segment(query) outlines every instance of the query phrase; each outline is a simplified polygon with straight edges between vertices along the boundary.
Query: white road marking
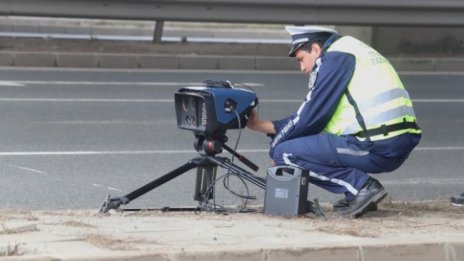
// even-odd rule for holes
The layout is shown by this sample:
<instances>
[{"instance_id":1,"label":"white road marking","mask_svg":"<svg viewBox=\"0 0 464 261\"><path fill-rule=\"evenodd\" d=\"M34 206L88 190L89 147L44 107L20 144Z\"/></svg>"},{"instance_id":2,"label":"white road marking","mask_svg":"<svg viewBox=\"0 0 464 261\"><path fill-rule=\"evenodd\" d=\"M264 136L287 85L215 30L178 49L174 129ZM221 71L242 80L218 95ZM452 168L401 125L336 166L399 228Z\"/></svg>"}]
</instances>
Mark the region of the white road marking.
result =
<instances>
[{"instance_id":1,"label":"white road marking","mask_svg":"<svg viewBox=\"0 0 464 261\"><path fill-rule=\"evenodd\" d=\"M91 124L102 125L106 124L117 125L133 125L135 124L139 126L153 126L169 124L175 122L172 120L168 120L146 121L125 121L113 120L115 121L110 120L92 121L93 120L85 121L81 120L77 120L75 121L47 121L47 124L74 124L72 125L81 124Z\"/></svg>"},{"instance_id":2,"label":"white road marking","mask_svg":"<svg viewBox=\"0 0 464 261\"><path fill-rule=\"evenodd\" d=\"M197 154L196 150L190 149L192 150L137 150L129 151L131 150L111 151L37 151L9 152L0 152L0 156L75 156L98 155L133 155L156 154ZM464 150L464 147L418 147L414 150L421 151L449 151ZM266 153L270 150L266 149L245 149L237 151L240 153Z\"/></svg>"},{"instance_id":3,"label":"white road marking","mask_svg":"<svg viewBox=\"0 0 464 261\"><path fill-rule=\"evenodd\" d=\"M91 81L0 81L0 86L19 87L23 87L29 85L92 85L90 86L100 85L127 86L125 85L138 86L157 86L161 87L178 86L201 86L204 84L200 82L113 82ZM174 99L125 99L95 98L97 99L87 98L0 98L0 101L7 102L121 102L150 103L172 103ZM460 103L464 102L464 99L413 99L413 102L418 103ZM300 103L304 100L298 99L261 99L260 103ZM242 84L252 87L261 87L265 85L263 83L247 82ZM237 82L237 86L241 86Z\"/></svg>"},{"instance_id":4,"label":"white road marking","mask_svg":"<svg viewBox=\"0 0 464 261\"><path fill-rule=\"evenodd\" d=\"M93 155L122 155L153 154L178 154L193 153L197 153L193 149L191 150L155 150L133 151L46 151L24 152L0 152L0 156L72 156Z\"/></svg>"},{"instance_id":5,"label":"white road marking","mask_svg":"<svg viewBox=\"0 0 464 261\"><path fill-rule=\"evenodd\" d=\"M415 103L459 103L464 102L464 99L413 99L411 100ZM300 99L262 99L264 100L259 100L260 103L301 103L304 101Z\"/></svg>"},{"instance_id":6,"label":"white road marking","mask_svg":"<svg viewBox=\"0 0 464 261\"><path fill-rule=\"evenodd\" d=\"M412 101L416 103L457 103L464 102L464 99L413 99Z\"/></svg>"},{"instance_id":7,"label":"white road marking","mask_svg":"<svg viewBox=\"0 0 464 261\"><path fill-rule=\"evenodd\" d=\"M31 168L27 168L27 167L20 166L9 164L10 167L11 165L11 167L19 169L28 171L41 174L47 174L47 172Z\"/></svg>"},{"instance_id":8,"label":"white road marking","mask_svg":"<svg viewBox=\"0 0 464 261\"><path fill-rule=\"evenodd\" d=\"M9 81L0 81L0 86L9 86L20 87L24 87L24 85L17 82Z\"/></svg>"},{"instance_id":9,"label":"white road marking","mask_svg":"<svg viewBox=\"0 0 464 261\"><path fill-rule=\"evenodd\" d=\"M60 99L54 98L0 98L0 101L7 102L115 102L124 103L128 102L139 103L154 103L158 102L163 103L172 103L175 101L172 99L89 99L85 98L67 99L58 98Z\"/></svg>"},{"instance_id":10,"label":"white road marking","mask_svg":"<svg viewBox=\"0 0 464 261\"><path fill-rule=\"evenodd\" d=\"M103 185L104 184L92 184L92 186L98 187L110 190L119 192L123 192L124 193L125 191L115 188Z\"/></svg>"},{"instance_id":11,"label":"white road marking","mask_svg":"<svg viewBox=\"0 0 464 261\"><path fill-rule=\"evenodd\" d=\"M115 82L93 81L0 81L0 86L14 86L37 85L93 85L91 86L98 85L109 85L118 86L122 85L141 86L162 86L160 87L167 86L201 86L205 85L201 82ZM244 85L255 87L259 87L264 86L262 83L246 82ZM237 82L237 87L241 86Z\"/></svg>"},{"instance_id":12,"label":"white road marking","mask_svg":"<svg viewBox=\"0 0 464 261\"><path fill-rule=\"evenodd\" d=\"M104 102L133 103L173 103L175 99L136 99L138 98L130 99L106 98L0 98L0 102ZM415 103L460 103L464 102L464 99L413 99L412 101ZM264 99L258 101L261 103L300 103L304 100L297 99Z\"/></svg>"},{"instance_id":13,"label":"white road marking","mask_svg":"<svg viewBox=\"0 0 464 261\"><path fill-rule=\"evenodd\" d=\"M260 102L258 103L301 103L305 100L299 99L263 99L258 101Z\"/></svg>"},{"instance_id":14,"label":"white road marking","mask_svg":"<svg viewBox=\"0 0 464 261\"><path fill-rule=\"evenodd\" d=\"M402 75L409 75L416 76L414 75L428 76L432 76L443 75L447 76L450 75L457 76L464 75L464 72L460 71L419 71L416 72L412 71L400 71L399 73L400 77Z\"/></svg>"},{"instance_id":15,"label":"white road marking","mask_svg":"<svg viewBox=\"0 0 464 261\"><path fill-rule=\"evenodd\" d=\"M455 147L418 147L413 150L426 151L436 151L453 150L464 150L464 147L460 147L459 146Z\"/></svg>"},{"instance_id":16,"label":"white road marking","mask_svg":"<svg viewBox=\"0 0 464 261\"><path fill-rule=\"evenodd\" d=\"M436 185L451 184L455 185L458 184L464 184L464 179L462 178L434 178L422 177L420 178L403 179L393 180L386 180L382 181L382 184L395 185L412 185L423 184Z\"/></svg>"}]
</instances>

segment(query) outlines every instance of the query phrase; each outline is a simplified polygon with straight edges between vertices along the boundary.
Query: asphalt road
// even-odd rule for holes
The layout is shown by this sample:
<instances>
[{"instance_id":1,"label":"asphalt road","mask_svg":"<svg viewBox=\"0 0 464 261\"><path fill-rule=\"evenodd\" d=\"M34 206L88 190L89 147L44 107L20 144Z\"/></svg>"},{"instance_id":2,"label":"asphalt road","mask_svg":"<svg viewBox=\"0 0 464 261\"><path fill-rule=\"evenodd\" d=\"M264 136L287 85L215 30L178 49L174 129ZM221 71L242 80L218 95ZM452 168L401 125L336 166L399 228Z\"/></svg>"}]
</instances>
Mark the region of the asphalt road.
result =
<instances>
[{"instance_id":1,"label":"asphalt road","mask_svg":"<svg viewBox=\"0 0 464 261\"><path fill-rule=\"evenodd\" d=\"M178 167L197 155L193 148L193 133L176 128L173 94L181 87L201 84L204 79L226 79L247 84L258 93L261 117L272 119L281 118L296 110L306 93L306 77L298 73L280 72L238 72L194 71L90 70L36 69L0 68L0 207L46 209L62 209L99 208L106 195L121 196ZM464 157L464 85L464 74L407 74L401 76L415 104L415 110L423 131L423 140L404 165L392 173L376 175L389 191L391 200L433 200L464 192L464 176L462 164ZM173 180L132 202L127 207L191 206L197 204L192 199L194 184L194 170ZM262 168L256 174L263 177L270 162L267 155L268 137L244 129L238 146L239 151ZM310 198L318 198L322 202L331 202L338 197L311 185ZM241 201L222 189L222 181L218 186L217 201L221 204L235 204ZM250 184L250 193L258 197L257 204L262 203L264 192ZM233 147L239 134L238 130L230 130L228 145ZM231 180L231 186L240 193L246 193L243 185L236 180Z\"/></svg>"}]
</instances>

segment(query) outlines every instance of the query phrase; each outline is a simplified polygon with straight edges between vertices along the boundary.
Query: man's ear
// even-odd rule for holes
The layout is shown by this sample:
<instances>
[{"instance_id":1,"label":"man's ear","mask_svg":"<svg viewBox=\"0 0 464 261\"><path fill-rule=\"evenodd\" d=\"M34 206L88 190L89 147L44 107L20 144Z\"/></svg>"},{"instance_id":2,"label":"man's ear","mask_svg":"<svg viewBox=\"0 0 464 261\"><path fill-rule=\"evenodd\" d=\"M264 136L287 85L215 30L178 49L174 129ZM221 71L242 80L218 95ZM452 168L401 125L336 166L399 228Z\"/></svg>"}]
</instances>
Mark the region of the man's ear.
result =
<instances>
[{"instance_id":1,"label":"man's ear","mask_svg":"<svg viewBox=\"0 0 464 261\"><path fill-rule=\"evenodd\" d=\"M311 48L313 52L314 51L317 56L320 56L322 52L322 48L321 48L320 44L319 44L315 42L311 44Z\"/></svg>"}]
</instances>

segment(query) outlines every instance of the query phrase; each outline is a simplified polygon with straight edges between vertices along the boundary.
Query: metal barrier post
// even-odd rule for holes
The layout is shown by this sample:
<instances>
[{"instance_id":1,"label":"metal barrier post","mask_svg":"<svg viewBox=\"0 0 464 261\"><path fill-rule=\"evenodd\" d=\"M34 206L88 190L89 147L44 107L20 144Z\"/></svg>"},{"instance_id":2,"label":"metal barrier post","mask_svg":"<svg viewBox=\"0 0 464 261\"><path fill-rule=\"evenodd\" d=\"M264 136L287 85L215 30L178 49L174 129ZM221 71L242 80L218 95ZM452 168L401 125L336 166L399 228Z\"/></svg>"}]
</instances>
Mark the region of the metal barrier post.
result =
<instances>
[{"instance_id":1,"label":"metal barrier post","mask_svg":"<svg viewBox=\"0 0 464 261\"><path fill-rule=\"evenodd\" d=\"M156 20L154 32L153 39L153 43L161 43L162 36L163 32L164 22L163 20Z\"/></svg>"}]
</instances>

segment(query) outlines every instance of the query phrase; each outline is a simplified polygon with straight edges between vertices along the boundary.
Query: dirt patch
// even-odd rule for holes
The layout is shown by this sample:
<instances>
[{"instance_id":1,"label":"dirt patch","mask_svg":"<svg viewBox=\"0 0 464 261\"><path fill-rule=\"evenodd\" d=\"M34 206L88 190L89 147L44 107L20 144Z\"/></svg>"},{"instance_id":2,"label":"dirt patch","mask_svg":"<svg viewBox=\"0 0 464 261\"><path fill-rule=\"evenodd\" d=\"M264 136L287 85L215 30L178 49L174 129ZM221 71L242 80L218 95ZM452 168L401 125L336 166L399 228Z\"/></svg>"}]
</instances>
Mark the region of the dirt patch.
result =
<instances>
[{"instance_id":1,"label":"dirt patch","mask_svg":"<svg viewBox=\"0 0 464 261\"><path fill-rule=\"evenodd\" d=\"M15 234L31 232L39 231L36 224L31 224L19 226L11 227L7 227L5 224L1 224L0 235L11 234Z\"/></svg>"},{"instance_id":2,"label":"dirt patch","mask_svg":"<svg viewBox=\"0 0 464 261\"><path fill-rule=\"evenodd\" d=\"M380 208L384 209L388 214L408 216L412 217L416 216L423 216L424 214L437 217L444 216L448 218L452 218L461 219L464 217L464 207L454 206L449 203L449 201L427 201L425 202L387 202L380 205Z\"/></svg>"},{"instance_id":3,"label":"dirt patch","mask_svg":"<svg viewBox=\"0 0 464 261\"><path fill-rule=\"evenodd\" d=\"M139 249L132 244L143 244L150 243L145 240L141 239L133 239L129 238L123 239L118 239L113 236L106 235L100 234L88 234L84 236L84 241L88 242L93 245L101 248L120 251L127 250L137 250Z\"/></svg>"},{"instance_id":4,"label":"dirt patch","mask_svg":"<svg viewBox=\"0 0 464 261\"><path fill-rule=\"evenodd\" d=\"M98 210L42 211L34 211L4 210L0 212L10 214L8 221L3 222L6 233L0 236L4 246L8 245L10 254L32 253L34 251L25 249L22 245L41 253L49 251L33 244L47 239L50 246L56 243L79 242L83 248L91 246L91 250L104 251L176 251L220 248L224 250L231 249L268 248L288 246L307 246L308 240L329 245L334 244L356 244L357 240L370 243L387 242L391 244L397 244L420 241L425 243L436 242L461 242L464 234L464 207L451 206L448 201L434 201L432 202L388 202L380 204L377 211L369 212L360 218L355 219L340 217L332 211L330 205L322 205L326 215L323 219L310 214L294 218L264 215L260 212L220 214L205 212L196 213L192 211L176 212L147 211L118 213L112 211L110 216L97 215ZM39 231L26 231L22 233L12 228L21 228L35 223ZM24 217L29 215L40 217L38 222L24 222ZM22 219L15 220L13 216L17 216Z\"/></svg>"},{"instance_id":5,"label":"dirt patch","mask_svg":"<svg viewBox=\"0 0 464 261\"><path fill-rule=\"evenodd\" d=\"M36 221L39 219L38 218L34 216L30 210L18 209L0 209L0 222L3 222L15 219L17 219L29 221Z\"/></svg>"},{"instance_id":6,"label":"dirt patch","mask_svg":"<svg viewBox=\"0 0 464 261\"><path fill-rule=\"evenodd\" d=\"M96 226L94 225L89 224L84 222L71 220L63 223L61 223L65 226L77 227L84 228L96 228Z\"/></svg>"},{"instance_id":7,"label":"dirt patch","mask_svg":"<svg viewBox=\"0 0 464 261\"><path fill-rule=\"evenodd\" d=\"M309 221L312 225L313 230L335 234L348 235L358 237L377 238L386 235L408 233L413 234L431 231L435 232L440 231L444 233L449 232L464 232L464 207L459 207L453 206L447 201L435 201L431 202L388 202L380 204L377 211L367 213L360 218L354 219L343 218L338 216L325 206L326 218L319 218L310 217Z\"/></svg>"},{"instance_id":8,"label":"dirt patch","mask_svg":"<svg viewBox=\"0 0 464 261\"><path fill-rule=\"evenodd\" d=\"M246 213L225 215L221 215L209 213L200 213L195 215L190 212L177 212L165 213L158 211L148 211L127 213L123 214L132 217L158 217L168 215L174 217L183 217L191 219L218 222L215 226L234 228L238 222L245 222L248 220L268 222L270 218L273 226L280 228L284 228L289 231L296 230L317 231L332 234L369 238L378 238L387 235L402 234L406 231L411 234L426 232L460 232L464 233L464 207L459 207L453 206L447 201L432 201L430 202L388 202L380 204L377 211L367 213L360 218L354 219L341 217L332 211L331 205L325 204L321 206L325 213L325 217L315 217L312 213L307 215L295 218L287 218L275 216L265 216L260 213Z\"/></svg>"}]
</instances>

